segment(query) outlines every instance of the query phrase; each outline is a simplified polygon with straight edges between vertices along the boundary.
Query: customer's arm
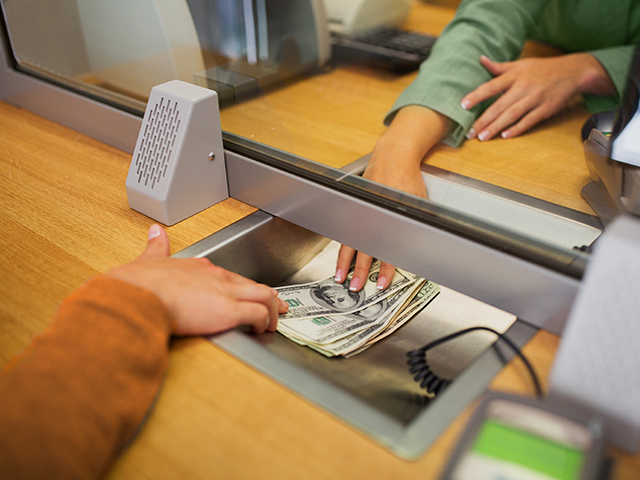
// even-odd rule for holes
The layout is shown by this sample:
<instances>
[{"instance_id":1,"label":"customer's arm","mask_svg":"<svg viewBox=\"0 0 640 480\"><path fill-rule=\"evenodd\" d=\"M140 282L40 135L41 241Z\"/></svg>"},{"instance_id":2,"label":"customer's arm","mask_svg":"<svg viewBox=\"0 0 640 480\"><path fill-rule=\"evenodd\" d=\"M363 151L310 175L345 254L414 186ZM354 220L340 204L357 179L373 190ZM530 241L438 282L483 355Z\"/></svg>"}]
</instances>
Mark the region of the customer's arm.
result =
<instances>
[{"instance_id":1,"label":"customer's arm","mask_svg":"<svg viewBox=\"0 0 640 480\"><path fill-rule=\"evenodd\" d=\"M426 189L420 170L422 160L430 149L437 144L450 128L450 122L448 118L428 108L417 106L408 106L399 111L390 126L377 142L370 161L363 176L374 181L417 196L426 197ZM355 269L350 285L351 290L358 290L363 286L373 258L363 253L358 253ZM353 257L356 252L353 248L342 245L338 256L335 279L339 284L345 280ZM393 278L395 267L383 262L378 277L377 286L381 289L386 288ZM404 141L397 141L398 137L404 138Z\"/></svg>"},{"instance_id":2,"label":"customer's arm","mask_svg":"<svg viewBox=\"0 0 640 480\"><path fill-rule=\"evenodd\" d=\"M89 281L64 301L48 329L34 340L25 352L11 361L0 375L0 477L13 479L102 478L112 461L138 429L160 389L168 359L168 343L171 334L213 333L242 324L251 325L256 332L275 331L278 313L287 311L269 287L260 285L214 266L204 259L168 259L169 246L165 231L154 225L150 231L151 239L145 252L133 262Z\"/></svg>"},{"instance_id":3,"label":"customer's arm","mask_svg":"<svg viewBox=\"0 0 640 480\"><path fill-rule=\"evenodd\" d=\"M451 128L442 139L447 145L458 146L463 142L466 134L484 105L471 109L461 108L462 97L494 77L478 60L483 55L500 62L515 60L520 54L525 42L535 31L548 0L465 0L460 5L454 18L441 34L433 47L427 60L422 64L417 78L399 97L385 118L385 123L389 124L399 110L409 105L418 105L432 109L449 118L452 122Z\"/></svg>"},{"instance_id":4,"label":"customer's arm","mask_svg":"<svg viewBox=\"0 0 640 480\"><path fill-rule=\"evenodd\" d=\"M420 196L427 196L419 166L433 146L441 141L454 146L460 145L482 107L463 109L460 103L465 95L493 77L479 62L478 58L483 54L502 60L513 60L519 55L525 41L535 28L541 12L548 0L465 0L459 7L453 20L438 38L427 60L421 65L418 77L398 98L385 120L390 126L377 143L364 176L384 185ZM357 254L356 267L350 287L356 291L362 287L371 262L371 257L361 252ZM336 281L343 282L355 252L352 248L343 245L337 262ZM383 263L377 287L386 289L393 276L393 267Z\"/></svg>"}]
</instances>

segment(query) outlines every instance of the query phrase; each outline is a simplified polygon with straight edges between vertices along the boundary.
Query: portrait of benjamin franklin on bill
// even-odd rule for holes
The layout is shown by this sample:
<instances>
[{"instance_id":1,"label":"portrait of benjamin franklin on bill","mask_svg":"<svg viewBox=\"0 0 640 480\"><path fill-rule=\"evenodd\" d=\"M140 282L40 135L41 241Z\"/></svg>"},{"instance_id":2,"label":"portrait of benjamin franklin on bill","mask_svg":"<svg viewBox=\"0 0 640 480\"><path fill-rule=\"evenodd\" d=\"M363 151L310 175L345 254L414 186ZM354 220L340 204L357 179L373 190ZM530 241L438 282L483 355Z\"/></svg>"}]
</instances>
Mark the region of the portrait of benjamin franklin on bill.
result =
<instances>
[{"instance_id":1,"label":"portrait of benjamin franklin on bill","mask_svg":"<svg viewBox=\"0 0 640 480\"><path fill-rule=\"evenodd\" d=\"M343 284L337 283L331 277L319 283L310 290L310 295L313 300L320 305L340 312L349 311L359 307L364 302L365 297L364 289L357 292L349 291L350 279L347 279Z\"/></svg>"},{"instance_id":2,"label":"portrait of benjamin franklin on bill","mask_svg":"<svg viewBox=\"0 0 640 480\"><path fill-rule=\"evenodd\" d=\"M346 315L347 317L359 319L364 320L371 322L376 320L387 312L388 304L388 299L384 299L364 309L354 313Z\"/></svg>"}]
</instances>

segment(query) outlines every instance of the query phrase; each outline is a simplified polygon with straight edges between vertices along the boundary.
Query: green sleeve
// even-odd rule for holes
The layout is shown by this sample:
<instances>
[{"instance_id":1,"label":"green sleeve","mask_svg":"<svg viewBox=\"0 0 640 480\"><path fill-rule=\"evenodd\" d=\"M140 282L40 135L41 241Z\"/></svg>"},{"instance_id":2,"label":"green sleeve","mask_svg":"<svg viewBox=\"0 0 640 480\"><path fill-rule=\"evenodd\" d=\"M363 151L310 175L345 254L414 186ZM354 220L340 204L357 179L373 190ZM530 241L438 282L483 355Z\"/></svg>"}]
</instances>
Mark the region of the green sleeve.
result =
<instances>
[{"instance_id":1,"label":"green sleeve","mask_svg":"<svg viewBox=\"0 0 640 480\"><path fill-rule=\"evenodd\" d=\"M616 89L616 95L609 97L605 97L594 95L583 95L584 101L590 112L595 113L614 109L619 106L625 90L630 66L636 45L625 45L623 46L613 47L596 50L589 52L600 62L607 72L613 83Z\"/></svg>"},{"instance_id":2,"label":"green sleeve","mask_svg":"<svg viewBox=\"0 0 640 480\"><path fill-rule=\"evenodd\" d=\"M455 126L442 142L458 147L479 113L487 106L486 101L467 112L459 104L465 95L493 77L479 62L479 57L483 54L496 61L511 61L518 57L526 40L533 32L547 0L465 0L460 5L453 21L447 26L434 45L429 58L421 65L418 77L399 97L385 119L385 124L389 124L399 109L409 105L421 105L437 111L453 120Z\"/></svg>"}]
</instances>

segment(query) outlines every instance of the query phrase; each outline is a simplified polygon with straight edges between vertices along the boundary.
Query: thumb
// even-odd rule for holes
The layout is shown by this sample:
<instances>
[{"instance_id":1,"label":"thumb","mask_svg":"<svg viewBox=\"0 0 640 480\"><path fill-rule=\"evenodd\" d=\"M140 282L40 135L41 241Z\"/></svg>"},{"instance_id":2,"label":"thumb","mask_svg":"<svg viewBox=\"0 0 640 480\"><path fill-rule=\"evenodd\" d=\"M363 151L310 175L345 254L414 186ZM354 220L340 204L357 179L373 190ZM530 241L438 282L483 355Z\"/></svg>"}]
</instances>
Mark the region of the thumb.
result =
<instances>
[{"instance_id":1,"label":"thumb","mask_svg":"<svg viewBox=\"0 0 640 480\"><path fill-rule=\"evenodd\" d=\"M492 75L496 76L501 74L510 69L511 62L495 62L488 57L483 54L480 58L481 63Z\"/></svg>"},{"instance_id":2,"label":"thumb","mask_svg":"<svg viewBox=\"0 0 640 480\"><path fill-rule=\"evenodd\" d=\"M148 242L145 250L141 256L143 257L147 256L168 257L170 252L169 240L165 230L161 226L154 224L149 228L148 235Z\"/></svg>"}]
</instances>

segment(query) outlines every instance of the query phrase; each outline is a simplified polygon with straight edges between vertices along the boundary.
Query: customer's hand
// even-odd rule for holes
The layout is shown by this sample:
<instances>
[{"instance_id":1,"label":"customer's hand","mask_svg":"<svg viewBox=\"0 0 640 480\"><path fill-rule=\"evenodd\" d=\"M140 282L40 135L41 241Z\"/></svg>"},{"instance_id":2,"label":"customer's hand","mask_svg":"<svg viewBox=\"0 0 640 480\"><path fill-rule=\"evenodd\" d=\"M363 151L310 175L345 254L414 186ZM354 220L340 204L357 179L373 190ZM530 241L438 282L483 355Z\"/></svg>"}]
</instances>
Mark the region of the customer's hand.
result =
<instances>
[{"instance_id":1,"label":"customer's hand","mask_svg":"<svg viewBox=\"0 0 640 480\"><path fill-rule=\"evenodd\" d=\"M462 108L469 109L484 101L498 95L502 95L476 120L466 138L477 138L482 141L488 140L499 134L504 138L514 137L528 130L541 121L550 117L564 108L576 94L587 93L608 96L615 95L615 88L606 71L593 55L586 53L578 53L546 58L527 58L505 63L494 62L485 56L480 57L480 63L495 77L464 97L461 103Z\"/></svg>"},{"instance_id":2,"label":"customer's hand","mask_svg":"<svg viewBox=\"0 0 640 480\"><path fill-rule=\"evenodd\" d=\"M422 161L428 152L447 133L449 126L448 118L427 108L419 106L408 106L400 110L387 130L376 143L371 159L362 177L384 185L421 197L427 198L427 192L420 168ZM372 257L342 244L338 257L335 278L336 282L344 282L353 258L357 252L355 270L350 283L350 290L359 291L364 285L370 269ZM390 284L395 272L395 267L383 262L378 277L377 288L384 289Z\"/></svg>"},{"instance_id":3,"label":"customer's hand","mask_svg":"<svg viewBox=\"0 0 640 480\"><path fill-rule=\"evenodd\" d=\"M240 325L250 325L254 332L275 331L279 314L287 311L288 306L277 298L277 291L216 266L204 258L197 258L182 259L169 257L169 242L166 232L159 225L153 225L149 230L149 240L145 251L133 262L110 271L105 274L153 291L167 306L176 322L175 334L180 335L212 334L233 328Z\"/></svg>"}]
</instances>

